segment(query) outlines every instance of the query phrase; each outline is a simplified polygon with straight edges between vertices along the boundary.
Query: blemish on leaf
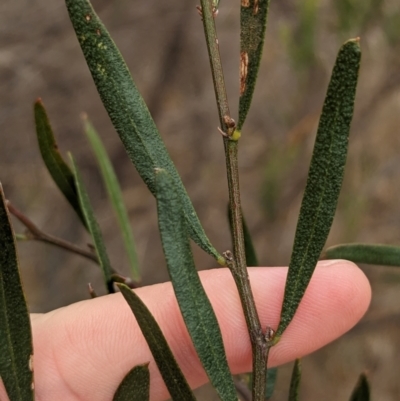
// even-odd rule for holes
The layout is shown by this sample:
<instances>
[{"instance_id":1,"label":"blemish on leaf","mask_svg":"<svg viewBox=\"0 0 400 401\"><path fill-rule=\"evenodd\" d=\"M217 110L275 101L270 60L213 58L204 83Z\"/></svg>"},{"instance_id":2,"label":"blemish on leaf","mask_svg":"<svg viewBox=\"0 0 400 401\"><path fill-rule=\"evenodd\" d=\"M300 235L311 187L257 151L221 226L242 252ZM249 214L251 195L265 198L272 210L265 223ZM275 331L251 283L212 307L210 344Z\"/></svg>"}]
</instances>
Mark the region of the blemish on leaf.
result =
<instances>
[{"instance_id":1,"label":"blemish on leaf","mask_svg":"<svg viewBox=\"0 0 400 401\"><path fill-rule=\"evenodd\" d=\"M241 52L240 57L240 96L242 96L245 91L246 87L246 83L248 72L249 57L247 52Z\"/></svg>"},{"instance_id":2,"label":"blemish on leaf","mask_svg":"<svg viewBox=\"0 0 400 401\"><path fill-rule=\"evenodd\" d=\"M249 7L250 5L250 0L241 0L241 6L244 7Z\"/></svg>"},{"instance_id":3,"label":"blemish on leaf","mask_svg":"<svg viewBox=\"0 0 400 401\"><path fill-rule=\"evenodd\" d=\"M88 21L88 23L91 19L91 14L90 16L89 14L85 16L86 21Z\"/></svg>"},{"instance_id":4,"label":"blemish on leaf","mask_svg":"<svg viewBox=\"0 0 400 401\"><path fill-rule=\"evenodd\" d=\"M96 33L98 36L101 36L101 32L99 28L98 30L97 28Z\"/></svg>"},{"instance_id":5,"label":"blemish on leaf","mask_svg":"<svg viewBox=\"0 0 400 401\"><path fill-rule=\"evenodd\" d=\"M254 3L253 10L253 14L256 15L258 13L259 9L259 0L255 0Z\"/></svg>"},{"instance_id":6,"label":"blemish on leaf","mask_svg":"<svg viewBox=\"0 0 400 401\"><path fill-rule=\"evenodd\" d=\"M33 371L33 355L31 355L29 359L28 366L29 366L29 370L32 371Z\"/></svg>"}]
</instances>

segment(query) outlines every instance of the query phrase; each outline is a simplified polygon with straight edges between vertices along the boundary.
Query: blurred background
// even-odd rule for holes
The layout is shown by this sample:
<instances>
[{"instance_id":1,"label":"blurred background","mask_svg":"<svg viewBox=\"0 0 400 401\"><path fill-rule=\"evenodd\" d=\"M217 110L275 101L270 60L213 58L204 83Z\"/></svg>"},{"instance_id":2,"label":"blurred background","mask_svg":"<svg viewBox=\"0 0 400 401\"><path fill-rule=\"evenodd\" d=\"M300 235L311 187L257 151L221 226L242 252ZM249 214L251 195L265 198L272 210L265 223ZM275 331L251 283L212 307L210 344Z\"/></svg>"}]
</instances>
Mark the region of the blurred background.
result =
<instances>
[{"instance_id":1,"label":"blurred background","mask_svg":"<svg viewBox=\"0 0 400 401\"><path fill-rule=\"evenodd\" d=\"M395 0L273 0L271 5L264 54L252 107L240 143L241 186L244 212L262 265L287 265L322 103L338 47L348 38L360 36L363 55L344 186L328 245L346 242L399 243L400 229L400 3ZM46 106L61 149L73 153L82 171L114 265L121 272L128 273L121 237L94 159L82 130L80 113L87 112L106 145L121 182L138 249L144 285L168 280L157 228L155 201L132 166L100 102L71 26L62 0L15 0L0 2L0 178L8 198L44 231L84 246L89 240L72 210L54 185L41 160L34 131L32 104L40 96ZM201 22L195 8L196 0L161 2L157 1L93 0L93 4L120 48L157 124L209 237L220 251L231 247L226 215L227 191L222 140L217 130L218 120ZM400 389L397 368L400 358L400 271L395 268L361 266L373 286L373 300L370 310L359 325L339 340L303 360L302 400L347 400L360 372L366 370L371 380L373 399L377 401L399 400ZM31 312L43 312L89 297L86 285L90 281L101 294L102 281L98 268L84 259L40 243L19 243L21 269ZM217 26L232 114L237 115L238 90L239 2L221 0ZM286 400L291 368L290 364L280 368L274 401ZM193 246L198 268L205 269L216 266L211 258ZM197 392L205 400L217 399L206 386ZM24 229L15 221L15 229L21 233Z\"/></svg>"}]
</instances>

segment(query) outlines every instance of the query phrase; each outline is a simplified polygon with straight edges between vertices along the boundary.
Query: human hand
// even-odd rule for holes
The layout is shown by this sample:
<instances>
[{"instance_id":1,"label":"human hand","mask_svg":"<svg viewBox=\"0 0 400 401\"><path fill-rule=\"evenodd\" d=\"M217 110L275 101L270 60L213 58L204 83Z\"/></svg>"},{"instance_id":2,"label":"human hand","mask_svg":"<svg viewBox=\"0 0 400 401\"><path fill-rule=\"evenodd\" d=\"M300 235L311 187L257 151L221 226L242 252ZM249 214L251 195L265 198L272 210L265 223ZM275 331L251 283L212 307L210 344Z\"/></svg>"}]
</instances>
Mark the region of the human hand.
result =
<instances>
[{"instance_id":1,"label":"human hand","mask_svg":"<svg viewBox=\"0 0 400 401\"><path fill-rule=\"evenodd\" d=\"M130 309L120 293L80 302L45 314L32 315L32 325L34 344L34 366L36 401L111 401L119 384L130 369L139 364L150 362L151 401L168 400L168 393L145 341ZM367 310L371 295L370 286L365 276L354 264L344 261L325 261L319 263L304 297L293 320L277 345L270 350L269 366L279 365L312 352L338 337L354 326ZM251 346L236 287L228 269L201 271L200 276L214 309L220 325L230 367L233 374L243 373L251 370ZM177 360L191 387L195 388L205 383L207 379L192 345L184 324L170 283L163 283L135 290L148 307L158 322ZM258 268L249 268L251 284L262 326L277 327L282 303L287 268ZM2 385L0 385L0 400L8 400Z\"/></svg>"}]
</instances>

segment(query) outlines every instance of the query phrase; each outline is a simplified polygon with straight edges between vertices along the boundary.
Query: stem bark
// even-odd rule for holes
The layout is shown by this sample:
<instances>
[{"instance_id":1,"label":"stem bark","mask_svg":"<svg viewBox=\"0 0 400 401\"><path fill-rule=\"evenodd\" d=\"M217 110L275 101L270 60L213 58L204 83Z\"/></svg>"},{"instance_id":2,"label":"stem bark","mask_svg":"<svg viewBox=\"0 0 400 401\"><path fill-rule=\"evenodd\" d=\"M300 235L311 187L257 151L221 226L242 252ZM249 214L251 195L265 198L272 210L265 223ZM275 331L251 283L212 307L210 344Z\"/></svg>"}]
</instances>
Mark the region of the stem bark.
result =
<instances>
[{"instance_id":1,"label":"stem bark","mask_svg":"<svg viewBox=\"0 0 400 401\"><path fill-rule=\"evenodd\" d=\"M238 163L238 140L232 140L232 134L235 128L234 121L230 115L229 106L226 91L222 66L216 32L212 2L208 0L201 0L201 7L203 23L217 103L221 130L224 134L224 144L229 194L229 206L232 218L233 244L233 257L229 251L225 253L227 264L231 272L237 287L243 310L252 346L253 376L252 396L253 401L264 401L266 392L266 375L269 344L263 331L256 308L247 270L244 241L240 194Z\"/></svg>"}]
</instances>

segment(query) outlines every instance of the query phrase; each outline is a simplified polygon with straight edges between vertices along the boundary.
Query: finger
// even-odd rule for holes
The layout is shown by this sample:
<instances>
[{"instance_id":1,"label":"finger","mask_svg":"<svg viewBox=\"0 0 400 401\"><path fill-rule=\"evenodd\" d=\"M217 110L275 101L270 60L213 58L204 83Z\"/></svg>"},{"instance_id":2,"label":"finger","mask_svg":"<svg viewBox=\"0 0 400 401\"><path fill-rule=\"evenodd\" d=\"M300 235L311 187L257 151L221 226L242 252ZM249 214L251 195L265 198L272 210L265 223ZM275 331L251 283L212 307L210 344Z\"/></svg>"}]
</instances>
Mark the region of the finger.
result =
<instances>
[{"instance_id":1,"label":"finger","mask_svg":"<svg viewBox=\"0 0 400 401\"><path fill-rule=\"evenodd\" d=\"M151 386L151 400L167 400L168 394L147 345L129 308L120 293L78 303L38 317L33 322L35 357L34 361L37 397L38 401L48 401L56 399L84 401L109 401L126 373L135 365L150 362ZM360 319L367 309L370 299L370 286L364 274L352 263L343 261L328 261L319 264L294 319L284 334L279 344L270 351L270 366L284 363L309 353L323 346L348 330ZM227 269L200 272L203 284L213 306L221 328L229 364L233 374L249 371L251 367L251 347L242 310L233 279ZM139 289L135 291L147 305L160 325L184 373L192 387L200 386L207 380L184 325L170 282ZM287 268L253 268L249 269L251 282L262 326L277 327L282 303Z\"/></svg>"}]
</instances>

